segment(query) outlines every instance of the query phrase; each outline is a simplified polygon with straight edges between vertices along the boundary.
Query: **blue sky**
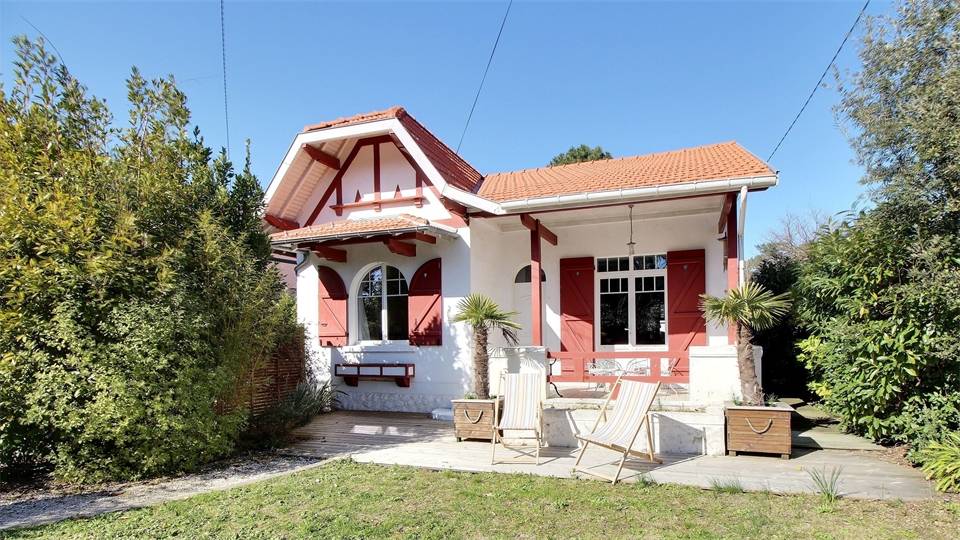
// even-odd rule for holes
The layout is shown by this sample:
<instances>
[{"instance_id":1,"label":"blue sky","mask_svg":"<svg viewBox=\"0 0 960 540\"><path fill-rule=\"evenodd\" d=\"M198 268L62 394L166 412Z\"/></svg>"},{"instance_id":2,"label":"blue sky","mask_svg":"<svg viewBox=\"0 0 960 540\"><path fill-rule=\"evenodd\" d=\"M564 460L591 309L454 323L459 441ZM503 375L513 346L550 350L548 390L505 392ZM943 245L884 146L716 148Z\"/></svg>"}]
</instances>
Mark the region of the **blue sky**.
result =
<instances>
[{"instance_id":1,"label":"blue sky","mask_svg":"<svg viewBox=\"0 0 960 540\"><path fill-rule=\"evenodd\" d=\"M461 153L482 173L538 166L573 144L601 145L618 157L735 139L765 160L803 102L860 9L861 2L647 3L514 3ZM226 2L226 28L231 155L240 160L244 138L252 139L253 166L262 183L267 184L296 132L308 123L400 104L452 147L456 146L507 2L460 3L365 3ZM59 50L71 71L95 94L106 99L120 122L125 119L125 78L134 64L147 76L174 75L188 96L194 119L210 146L226 145L222 95L219 8L218 2L57 3L0 1L0 62L4 84L10 84L13 34L37 35L37 26ZM771 163L780 173L781 186L749 198L747 243L748 256L785 213L831 212L849 208L863 191L858 182L861 172L832 110L838 99L831 75ZM858 40L852 38L838 60L840 70L856 70ZM867 13L878 14L893 10L889 3L874 3Z\"/></svg>"}]
</instances>

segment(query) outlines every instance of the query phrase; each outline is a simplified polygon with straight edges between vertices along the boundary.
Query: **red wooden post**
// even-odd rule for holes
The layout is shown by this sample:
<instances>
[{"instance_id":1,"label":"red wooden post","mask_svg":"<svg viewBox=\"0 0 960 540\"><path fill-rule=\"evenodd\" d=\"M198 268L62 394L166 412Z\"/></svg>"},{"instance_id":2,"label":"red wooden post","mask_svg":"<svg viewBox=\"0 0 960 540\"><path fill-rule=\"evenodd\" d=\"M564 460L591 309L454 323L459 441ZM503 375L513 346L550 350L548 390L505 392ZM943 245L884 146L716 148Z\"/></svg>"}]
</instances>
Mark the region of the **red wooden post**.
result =
<instances>
[{"instance_id":1,"label":"red wooden post","mask_svg":"<svg viewBox=\"0 0 960 540\"><path fill-rule=\"evenodd\" d=\"M543 346L542 327L542 288L540 276L541 274L541 246L540 221L536 220L536 226L530 230L531 246L531 307L532 345L537 346Z\"/></svg>"},{"instance_id":2,"label":"red wooden post","mask_svg":"<svg viewBox=\"0 0 960 540\"><path fill-rule=\"evenodd\" d=\"M739 266L737 216L737 195L731 193L726 196L731 202L730 209L727 215L726 234L726 254L727 288L728 292L739 287ZM730 344L736 344L736 326L731 324L728 330L728 337Z\"/></svg>"}]
</instances>

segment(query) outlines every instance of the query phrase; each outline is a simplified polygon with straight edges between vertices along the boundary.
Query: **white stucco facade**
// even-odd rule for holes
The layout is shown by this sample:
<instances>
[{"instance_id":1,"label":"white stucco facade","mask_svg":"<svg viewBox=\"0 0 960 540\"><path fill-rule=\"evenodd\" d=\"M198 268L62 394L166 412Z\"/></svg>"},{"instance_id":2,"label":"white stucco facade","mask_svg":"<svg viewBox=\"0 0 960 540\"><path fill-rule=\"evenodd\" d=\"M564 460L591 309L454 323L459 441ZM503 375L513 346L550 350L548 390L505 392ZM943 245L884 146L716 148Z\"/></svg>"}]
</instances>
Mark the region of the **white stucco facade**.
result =
<instances>
[{"instance_id":1,"label":"white stucco facade","mask_svg":"<svg viewBox=\"0 0 960 540\"><path fill-rule=\"evenodd\" d=\"M333 122L329 128L307 129L296 137L267 191L265 220L277 231L273 244L280 257L297 257L293 271L298 317L306 329L311 376L316 382L330 382L340 391L339 406L343 409L426 413L473 391L472 334L467 324L453 322L460 301L470 293L484 293L505 310L514 311L522 327L519 346L509 346L497 332L490 332L490 380L495 393L500 371L544 373L546 440L551 445L576 445L574 436L597 417L597 404L556 401L545 379L561 370L556 358L571 313L561 314L561 260L575 258L594 261L594 342L581 351L671 352L671 287L686 291L691 273L674 284L663 266L655 269L663 299L645 312L658 340L635 340L640 301L630 295L629 342L648 345L600 344L601 293L598 260L691 253L702 259L703 281L696 280L696 293L720 295L737 282L735 249L742 226L732 225L737 214L730 201L744 200L749 189L764 189L776 183L776 174L708 179L680 184L591 192L586 185L582 193L498 201L478 195L481 177L455 155L399 113L353 124ZM687 341L680 357L689 358L689 381L670 390L681 397L659 404L653 421L658 452L723 453L722 403L740 394L735 352L727 327L699 322L695 330L674 332L694 336L697 342ZM369 340L370 325L361 327L360 283L373 267L398 273L408 288L427 262L440 259L439 304L439 341L416 345L415 334L406 339ZM334 376L336 364L413 364L416 373L407 381L338 378ZM532 283L515 279L533 257L531 221L556 236L556 246L542 238L539 243L543 276L541 305L534 308ZM319 333L334 317L340 335L322 342ZM355 224L392 220L411 224L365 229ZM381 335L387 335L387 293L383 293ZM536 343L530 326L542 320L542 342ZM343 291L331 299L330 276ZM662 369L672 376L669 358L659 357ZM632 292L639 274L627 272ZM407 323L412 333L415 316L411 306ZM681 322L689 311L675 315Z\"/></svg>"},{"instance_id":2,"label":"white stucco facade","mask_svg":"<svg viewBox=\"0 0 960 540\"><path fill-rule=\"evenodd\" d=\"M419 244L415 258L394 254L380 244L363 244L349 247L347 263L330 262L308 252L297 267L298 313L310 336L314 374L318 380L329 380L335 362L416 363L416 374L410 388L402 388L390 381L361 381L357 387L337 386L346 394L340 397L342 407L350 409L425 412L449 405L449 399L459 398L472 390L471 330L465 325L451 322L460 300L472 291L487 294L505 309L519 312L519 320L530 321L529 294L521 294L530 284L514 285L514 278L519 270L530 263L530 233L516 228L517 217L472 219L469 227L458 228L456 237L440 237L435 245ZM359 282L373 264L383 263L396 267L408 281L419 265L438 256L442 261L442 345L417 347L401 342L358 344L356 293ZM610 222L578 224L578 215L556 216L557 226L551 226L559 239L557 247L543 242L543 303L544 347L549 350L560 349L560 315L559 260L565 257L604 257L625 255L630 226L623 208L620 216L608 210ZM694 211L688 202L682 215L673 203L646 205L658 211L650 220L638 213L633 222L636 253L663 253L676 250L705 249L707 294L722 295L727 285L722 246L715 233L716 209L703 200L701 211ZM342 347L321 347L316 337L318 318L318 275L316 269L320 265L335 269L348 289L349 344ZM727 329L708 324L708 348L721 356L728 352ZM491 334L491 346L507 345L496 331ZM679 215L662 215L672 207ZM405 208L410 214L422 209ZM709 377L716 382L716 370ZM665 346L646 349L667 350Z\"/></svg>"}]
</instances>

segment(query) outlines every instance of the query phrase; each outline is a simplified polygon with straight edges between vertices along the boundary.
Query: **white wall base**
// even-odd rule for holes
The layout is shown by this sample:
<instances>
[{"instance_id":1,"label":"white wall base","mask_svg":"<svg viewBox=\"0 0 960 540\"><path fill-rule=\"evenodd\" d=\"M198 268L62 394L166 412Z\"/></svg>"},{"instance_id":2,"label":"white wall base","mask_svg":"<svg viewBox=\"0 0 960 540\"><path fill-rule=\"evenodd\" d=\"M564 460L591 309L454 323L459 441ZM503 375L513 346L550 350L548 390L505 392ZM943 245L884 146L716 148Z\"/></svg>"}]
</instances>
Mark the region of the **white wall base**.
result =
<instances>
[{"instance_id":1,"label":"white wall base","mask_svg":"<svg viewBox=\"0 0 960 540\"><path fill-rule=\"evenodd\" d=\"M711 405L720 404L742 398L740 379L736 347L732 345L716 345L712 346L693 346L689 348L689 359L690 379L689 384L690 398L692 402ZM762 347L754 347L754 354L758 381L762 373Z\"/></svg>"}]
</instances>

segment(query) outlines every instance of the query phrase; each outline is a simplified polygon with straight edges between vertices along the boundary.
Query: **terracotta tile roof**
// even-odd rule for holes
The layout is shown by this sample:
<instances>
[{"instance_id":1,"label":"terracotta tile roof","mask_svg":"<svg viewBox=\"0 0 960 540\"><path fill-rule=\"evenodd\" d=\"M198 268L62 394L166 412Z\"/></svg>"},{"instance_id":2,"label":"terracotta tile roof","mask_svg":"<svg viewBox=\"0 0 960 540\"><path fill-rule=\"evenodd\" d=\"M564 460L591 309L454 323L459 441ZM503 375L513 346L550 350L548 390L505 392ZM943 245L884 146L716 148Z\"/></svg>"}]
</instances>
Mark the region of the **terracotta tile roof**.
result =
<instances>
[{"instance_id":1,"label":"terracotta tile roof","mask_svg":"<svg viewBox=\"0 0 960 540\"><path fill-rule=\"evenodd\" d=\"M325 129L335 127L341 127L358 124L396 118L405 110L399 106L394 106L384 110L363 113L347 117L343 117L333 120L318 123L305 126L302 132L307 132Z\"/></svg>"},{"instance_id":2,"label":"terracotta tile roof","mask_svg":"<svg viewBox=\"0 0 960 540\"><path fill-rule=\"evenodd\" d=\"M430 226L430 222L426 219L407 214L366 219L344 220L334 221L271 234L270 238L272 243L284 243L302 239L317 240L370 233L388 233L396 231Z\"/></svg>"},{"instance_id":3,"label":"terracotta tile roof","mask_svg":"<svg viewBox=\"0 0 960 540\"><path fill-rule=\"evenodd\" d=\"M435 136L401 107L395 106L385 110L369 112L325 122L305 126L303 132L307 132L336 127L340 127L396 118L402 123L420 148L438 171L448 183L460 189L472 192L476 190L482 179L482 175Z\"/></svg>"},{"instance_id":4,"label":"terracotta tile roof","mask_svg":"<svg viewBox=\"0 0 960 540\"><path fill-rule=\"evenodd\" d=\"M774 175L775 173L768 165L733 141L645 155L491 174L485 176L477 195L498 202L522 199L668 185L711 180Z\"/></svg>"}]
</instances>

